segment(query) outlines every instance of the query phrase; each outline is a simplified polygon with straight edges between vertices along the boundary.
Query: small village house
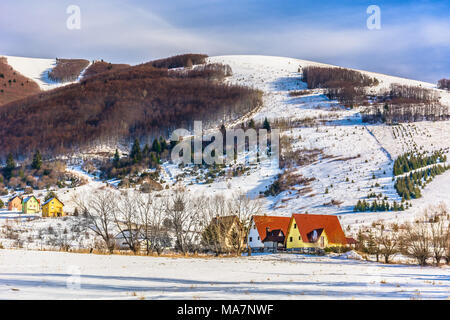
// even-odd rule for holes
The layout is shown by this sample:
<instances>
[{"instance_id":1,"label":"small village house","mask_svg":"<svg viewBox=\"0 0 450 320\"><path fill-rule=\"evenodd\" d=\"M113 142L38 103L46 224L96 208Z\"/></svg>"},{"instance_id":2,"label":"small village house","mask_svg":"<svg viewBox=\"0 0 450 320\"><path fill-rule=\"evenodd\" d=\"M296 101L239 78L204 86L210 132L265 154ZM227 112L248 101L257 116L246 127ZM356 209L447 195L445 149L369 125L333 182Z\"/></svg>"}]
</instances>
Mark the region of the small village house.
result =
<instances>
[{"instance_id":1,"label":"small village house","mask_svg":"<svg viewBox=\"0 0 450 320\"><path fill-rule=\"evenodd\" d=\"M61 217L65 215L64 211L63 210L64 205L58 198L54 197L53 197L48 200L42 205L42 216L45 217Z\"/></svg>"},{"instance_id":2,"label":"small village house","mask_svg":"<svg viewBox=\"0 0 450 320\"><path fill-rule=\"evenodd\" d=\"M287 233L290 220L290 217L272 216L263 215L265 216L253 216L251 222L247 240L250 248L254 250L263 249L276 250L284 247L285 239Z\"/></svg>"},{"instance_id":3,"label":"small village house","mask_svg":"<svg viewBox=\"0 0 450 320\"><path fill-rule=\"evenodd\" d=\"M22 211L22 198L18 196L15 196L10 199L9 198L8 205L8 210L11 211Z\"/></svg>"},{"instance_id":4,"label":"small village house","mask_svg":"<svg viewBox=\"0 0 450 320\"><path fill-rule=\"evenodd\" d=\"M358 241L351 237L346 237L347 243L347 244L349 247L354 249L354 247L355 249L358 243Z\"/></svg>"},{"instance_id":5,"label":"small village house","mask_svg":"<svg viewBox=\"0 0 450 320\"><path fill-rule=\"evenodd\" d=\"M234 252L238 248L243 248L245 241L244 237L241 237L243 228L241 221L237 216L233 215L234 216L225 216L213 218L210 223L205 229L202 234L202 242L204 246L208 247L215 252L226 253Z\"/></svg>"},{"instance_id":6,"label":"small village house","mask_svg":"<svg viewBox=\"0 0 450 320\"><path fill-rule=\"evenodd\" d=\"M26 214L35 214L40 212L40 202L35 196L31 196L24 199L23 198L22 207L22 212Z\"/></svg>"},{"instance_id":7,"label":"small village house","mask_svg":"<svg viewBox=\"0 0 450 320\"><path fill-rule=\"evenodd\" d=\"M289 223L288 232L285 243L287 249L306 248L311 248L322 249L328 247L339 247L347 245L347 240L341 226L337 216L329 215L297 214L293 214Z\"/></svg>"}]
</instances>

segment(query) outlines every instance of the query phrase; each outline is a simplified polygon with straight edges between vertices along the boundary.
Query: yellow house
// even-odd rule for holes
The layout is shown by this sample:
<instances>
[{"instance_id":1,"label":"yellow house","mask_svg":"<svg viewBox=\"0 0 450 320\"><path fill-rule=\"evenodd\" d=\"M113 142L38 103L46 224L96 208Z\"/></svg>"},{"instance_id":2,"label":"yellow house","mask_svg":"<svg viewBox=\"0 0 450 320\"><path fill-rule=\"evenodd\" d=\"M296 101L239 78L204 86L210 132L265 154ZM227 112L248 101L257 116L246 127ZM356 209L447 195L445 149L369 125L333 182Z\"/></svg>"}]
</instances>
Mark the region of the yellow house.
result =
<instances>
[{"instance_id":1,"label":"yellow house","mask_svg":"<svg viewBox=\"0 0 450 320\"><path fill-rule=\"evenodd\" d=\"M26 214L35 214L40 212L40 204L39 200L35 197L33 196L29 196L31 197L24 198L22 204L22 212Z\"/></svg>"},{"instance_id":2,"label":"yellow house","mask_svg":"<svg viewBox=\"0 0 450 320\"><path fill-rule=\"evenodd\" d=\"M63 210L64 205L58 198L54 197L48 200L43 204L42 209L42 216L45 217L60 217L65 215L64 211Z\"/></svg>"},{"instance_id":3,"label":"yellow house","mask_svg":"<svg viewBox=\"0 0 450 320\"><path fill-rule=\"evenodd\" d=\"M287 236L285 239L286 249L304 248L322 248L343 246L347 244L347 241L337 216L327 215L293 214L289 223Z\"/></svg>"}]
</instances>

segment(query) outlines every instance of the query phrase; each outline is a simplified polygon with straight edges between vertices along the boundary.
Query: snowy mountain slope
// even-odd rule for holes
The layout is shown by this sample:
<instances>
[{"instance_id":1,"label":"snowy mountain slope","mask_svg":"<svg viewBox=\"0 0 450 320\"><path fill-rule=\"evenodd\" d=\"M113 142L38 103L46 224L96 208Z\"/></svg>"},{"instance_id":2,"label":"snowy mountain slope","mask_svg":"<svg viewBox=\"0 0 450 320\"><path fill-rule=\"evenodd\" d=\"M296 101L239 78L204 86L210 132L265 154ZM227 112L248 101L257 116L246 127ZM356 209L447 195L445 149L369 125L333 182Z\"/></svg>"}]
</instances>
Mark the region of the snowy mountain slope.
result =
<instances>
[{"instance_id":1,"label":"snowy mountain slope","mask_svg":"<svg viewBox=\"0 0 450 320\"><path fill-rule=\"evenodd\" d=\"M314 163L296 170L304 176L317 179L310 184L311 191L304 193L307 188L299 186L292 191L284 192L277 196L264 199L267 213L289 215L295 212L338 214L343 221L359 224L375 220L371 216L393 219L412 219L423 207L440 199L450 204L450 198L442 197L442 193L435 194L439 188L432 184L424 192L428 195L414 201L414 206L399 217L391 213L353 213L353 207L359 199L365 199L368 193L381 193L391 201L401 201L394 189L392 174L393 161L399 155L413 149L414 145L406 137L407 133L394 135L391 130L409 130L414 127L421 128L407 135L417 137L415 142L418 146L430 151L450 146L450 140L446 138L450 128L450 122L423 122L401 126L397 129L382 124L376 125L363 125L357 109L347 110L339 106L338 101L331 101L318 90L311 95L291 98L288 91L306 89L306 84L300 81L299 67L310 65L326 65L308 61L288 58L259 56L222 56L208 58L209 62L227 63L232 67L233 75L227 81L260 89L264 92L264 106L250 117L261 122L265 117L271 119L283 118L290 119L318 118L326 121L315 125L311 128L299 127L283 133L295 140L294 149L307 149L320 148L325 156ZM192 184L192 180L186 181L187 187L195 193L219 193L228 194L230 190L241 190L255 196L269 185L281 171L277 170L266 171L270 165L263 163L260 167L252 169L246 176L215 182L210 185ZM376 90L385 90L393 83L436 88L434 84L362 71L381 80ZM450 174L443 174L438 183L450 182ZM179 174L179 168L167 166L166 171L172 171L172 176ZM333 200L337 203L342 202L338 205L329 205Z\"/></svg>"},{"instance_id":2,"label":"snowy mountain slope","mask_svg":"<svg viewBox=\"0 0 450 320\"><path fill-rule=\"evenodd\" d=\"M328 66L324 64L290 58L259 56L221 56L208 58L208 62L230 64L234 74L226 80L230 83L253 87L263 91L263 106L253 114L234 123L229 123L226 127L232 127L251 118L261 122L266 117L272 120L279 119L296 120L313 119L311 126L296 126L283 131L282 135L292 140L292 150L315 149L321 150L321 154L317 160L310 164L294 168L293 172L309 179L315 179L308 185L297 185L279 195L262 198L264 205L264 212L268 214L289 216L293 213L314 213L339 215L345 227L350 225L355 229L362 224L369 224L379 219L394 221L411 220L428 205L444 200L450 207L450 197L443 191L450 181L450 171L438 177L424 190L422 199L412 201L413 207L402 213L354 213L353 208L359 199L366 199L369 193L381 194L391 202L401 200L395 191L392 176L393 160L402 153L413 150L416 146L429 151L450 147L450 122L421 122L396 126L387 126L383 124L369 125L362 123L358 108L350 110L343 107L336 101L329 100L321 90L315 90L309 95L298 97L290 97L289 91L306 89L306 84L301 81L301 68L309 65ZM259 164L251 167L245 174L236 177L227 175L218 178L210 184L197 181L196 177L187 170L181 169L176 165L168 163L162 165L162 178L171 189L181 184L194 196L202 194L209 195L220 194L228 197L234 192L244 192L253 197L259 197L282 171L278 167L278 163L263 161ZM429 88L435 88L434 84L362 71L381 80L376 90L388 89L391 83L418 85ZM71 211L74 206L71 200L77 190L65 190L60 196ZM87 192L105 186L94 179L88 179L89 183L80 189ZM45 68L45 63L41 62L41 69ZM443 91L442 95L448 97L448 93ZM180 175L185 175L178 181Z\"/></svg>"},{"instance_id":3,"label":"snowy mountain slope","mask_svg":"<svg viewBox=\"0 0 450 320\"><path fill-rule=\"evenodd\" d=\"M9 56L4 56L8 59L8 64L23 75L31 79L37 83L41 89L45 91L50 90L73 83L75 82L67 82L63 83L52 81L48 76L48 72L52 70L57 64L56 59L50 59L32 58ZM82 73L78 80L82 78ZM90 66L89 65L85 70Z\"/></svg>"}]
</instances>

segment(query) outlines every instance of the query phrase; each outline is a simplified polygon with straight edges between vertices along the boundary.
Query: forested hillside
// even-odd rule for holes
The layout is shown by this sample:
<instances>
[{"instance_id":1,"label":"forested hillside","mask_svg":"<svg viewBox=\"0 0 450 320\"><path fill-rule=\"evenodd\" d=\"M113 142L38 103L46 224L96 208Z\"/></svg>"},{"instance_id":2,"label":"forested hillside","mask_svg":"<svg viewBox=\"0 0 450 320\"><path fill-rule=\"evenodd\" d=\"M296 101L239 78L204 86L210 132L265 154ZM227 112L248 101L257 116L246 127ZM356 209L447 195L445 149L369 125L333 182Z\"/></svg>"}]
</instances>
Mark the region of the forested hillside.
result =
<instances>
[{"instance_id":1,"label":"forested hillside","mask_svg":"<svg viewBox=\"0 0 450 320\"><path fill-rule=\"evenodd\" d=\"M0 152L2 157L11 152L16 156L26 156L38 149L45 154L58 154L74 151L84 147L104 143L112 144L122 141L128 142L137 137L144 141L148 138L161 135L167 137L171 130L179 127L190 128L193 120L214 121L237 117L250 111L261 104L261 92L250 88L230 85L212 79L211 72L215 69L219 74L219 78L230 69L226 66L187 71L172 71L162 68L154 68L152 62L132 67L125 67L116 71L112 70L91 76L77 83L6 105L0 109ZM201 77L203 69L205 77Z\"/></svg>"},{"instance_id":2,"label":"forested hillside","mask_svg":"<svg viewBox=\"0 0 450 320\"><path fill-rule=\"evenodd\" d=\"M0 57L0 106L40 92L38 84L22 75L16 71L7 63L7 59L3 57Z\"/></svg>"},{"instance_id":3,"label":"forested hillside","mask_svg":"<svg viewBox=\"0 0 450 320\"><path fill-rule=\"evenodd\" d=\"M77 80L83 70L89 65L89 61L84 59L57 59L57 64L55 68L48 74L49 78L54 81L63 82L68 82Z\"/></svg>"},{"instance_id":4,"label":"forested hillside","mask_svg":"<svg viewBox=\"0 0 450 320\"><path fill-rule=\"evenodd\" d=\"M86 79L92 76L97 75L101 73L112 71L115 71L123 69L130 67L130 65L126 64L114 64L106 62L102 61L97 61L93 63L90 67L88 67L84 74L84 79Z\"/></svg>"}]
</instances>

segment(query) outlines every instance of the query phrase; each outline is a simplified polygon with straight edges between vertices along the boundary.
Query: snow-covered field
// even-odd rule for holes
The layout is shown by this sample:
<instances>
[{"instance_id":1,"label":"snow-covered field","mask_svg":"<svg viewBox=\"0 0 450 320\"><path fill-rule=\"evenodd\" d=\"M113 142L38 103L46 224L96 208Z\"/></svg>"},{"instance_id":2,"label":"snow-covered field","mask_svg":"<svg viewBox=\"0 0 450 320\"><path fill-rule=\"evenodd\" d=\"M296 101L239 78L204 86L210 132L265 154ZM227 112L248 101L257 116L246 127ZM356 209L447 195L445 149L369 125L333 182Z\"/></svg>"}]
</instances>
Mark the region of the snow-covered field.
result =
<instances>
[{"instance_id":1,"label":"snow-covered field","mask_svg":"<svg viewBox=\"0 0 450 320\"><path fill-rule=\"evenodd\" d=\"M0 298L5 299L203 299L399 299L448 299L450 295L450 277L449 268L422 267L403 265L384 265L348 259L344 257L308 257L300 255L272 255L235 258L169 258L99 255L9 250L0 250Z\"/></svg>"}]
</instances>

